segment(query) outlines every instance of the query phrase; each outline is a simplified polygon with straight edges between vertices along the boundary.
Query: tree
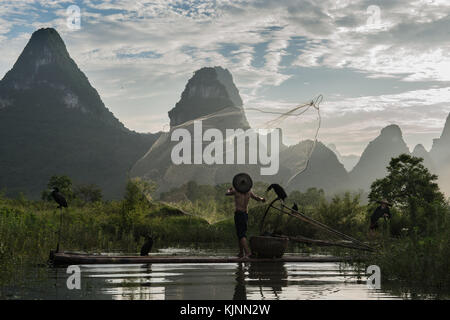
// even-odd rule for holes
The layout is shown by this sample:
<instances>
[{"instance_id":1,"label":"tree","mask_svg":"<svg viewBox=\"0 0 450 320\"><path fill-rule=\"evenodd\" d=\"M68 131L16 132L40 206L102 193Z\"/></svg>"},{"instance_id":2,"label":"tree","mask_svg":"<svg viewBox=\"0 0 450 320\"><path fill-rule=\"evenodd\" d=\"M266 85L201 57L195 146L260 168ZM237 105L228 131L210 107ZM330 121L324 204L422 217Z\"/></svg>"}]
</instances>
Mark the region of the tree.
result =
<instances>
[{"instance_id":1,"label":"tree","mask_svg":"<svg viewBox=\"0 0 450 320\"><path fill-rule=\"evenodd\" d=\"M318 207L317 212L318 220L335 229L348 234L354 234L358 231L359 219L364 216L364 207L360 203L360 194L352 194L348 191L342 195L335 195L330 202L322 201Z\"/></svg>"},{"instance_id":2,"label":"tree","mask_svg":"<svg viewBox=\"0 0 450 320\"><path fill-rule=\"evenodd\" d=\"M86 185L80 185L75 188L75 190L74 194L75 198L79 199L85 203L93 203L99 201L101 201L103 197L101 189L96 185L94 184L88 184Z\"/></svg>"},{"instance_id":3,"label":"tree","mask_svg":"<svg viewBox=\"0 0 450 320\"><path fill-rule=\"evenodd\" d=\"M418 225L418 219L423 222L432 218L432 213L436 211L436 207L445 206L445 199L436 182L438 177L430 172L422 165L423 159L405 154L401 154L399 157L392 158L387 169L388 173L386 177L379 179L372 183L369 198L371 203L384 198L403 209L409 214L410 222L414 225Z\"/></svg>"},{"instance_id":4,"label":"tree","mask_svg":"<svg viewBox=\"0 0 450 320\"><path fill-rule=\"evenodd\" d=\"M150 194L156 189L156 184L150 181L146 181L140 178L134 178L128 180L125 192L124 199L122 203L121 216L121 220L120 224L121 232L129 232L138 221L143 218L143 214L147 212L150 205L151 198Z\"/></svg>"},{"instance_id":5,"label":"tree","mask_svg":"<svg viewBox=\"0 0 450 320\"><path fill-rule=\"evenodd\" d=\"M312 188L308 188L307 192L302 192L297 190L292 192L289 196L289 198L297 203L298 205L306 207L316 207L325 200L325 194L323 189L318 189L314 187Z\"/></svg>"},{"instance_id":6,"label":"tree","mask_svg":"<svg viewBox=\"0 0 450 320\"><path fill-rule=\"evenodd\" d=\"M50 201L52 200L51 195L51 190L55 187L59 189L60 193L62 193L67 200L71 200L74 198L74 194L72 188L72 183L71 179L67 176L63 175L64 176L52 176L49 180L47 186L49 190L44 190L41 197L43 200Z\"/></svg>"},{"instance_id":7,"label":"tree","mask_svg":"<svg viewBox=\"0 0 450 320\"><path fill-rule=\"evenodd\" d=\"M151 193L156 190L156 184L151 181L146 181L140 178L133 178L128 181L126 188L124 200L127 207L131 209L136 207L140 204L146 204L152 200Z\"/></svg>"}]
</instances>

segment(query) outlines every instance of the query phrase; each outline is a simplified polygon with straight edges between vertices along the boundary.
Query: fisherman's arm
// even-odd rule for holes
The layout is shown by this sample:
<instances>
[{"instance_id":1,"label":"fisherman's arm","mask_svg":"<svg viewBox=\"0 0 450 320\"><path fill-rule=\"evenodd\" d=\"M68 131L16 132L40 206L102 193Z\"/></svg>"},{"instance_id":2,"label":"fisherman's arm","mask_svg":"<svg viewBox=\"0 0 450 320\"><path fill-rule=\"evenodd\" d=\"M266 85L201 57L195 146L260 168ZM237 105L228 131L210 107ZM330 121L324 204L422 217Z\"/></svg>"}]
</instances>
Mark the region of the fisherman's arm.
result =
<instances>
[{"instance_id":1,"label":"fisherman's arm","mask_svg":"<svg viewBox=\"0 0 450 320\"><path fill-rule=\"evenodd\" d=\"M235 190L233 188L229 188L226 193L225 195L228 196L234 195L235 194Z\"/></svg>"},{"instance_id":2,"label":"fisherman's arm","mask_svg":"<svg viewBox=\"0 0 450 320\"><path fill-rule=\"evenodd\" d=\"M250 197L255 200L258 201L265 202L265 198L260 197L256 195L252 192L250 192Z\"/></svg>"}]
</instances>

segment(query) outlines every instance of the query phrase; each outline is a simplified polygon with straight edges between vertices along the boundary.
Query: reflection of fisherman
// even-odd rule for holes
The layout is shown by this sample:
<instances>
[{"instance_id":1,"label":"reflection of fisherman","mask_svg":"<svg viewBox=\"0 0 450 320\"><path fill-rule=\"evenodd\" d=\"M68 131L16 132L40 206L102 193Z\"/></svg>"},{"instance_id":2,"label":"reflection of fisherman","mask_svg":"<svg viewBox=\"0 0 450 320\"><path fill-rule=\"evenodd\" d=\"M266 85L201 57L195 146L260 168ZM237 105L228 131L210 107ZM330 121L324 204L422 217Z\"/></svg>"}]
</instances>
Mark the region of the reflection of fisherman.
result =
<instances>
[{"instance_id":1,"label":"reflection of fisherman","mask_svg":"<svg viewBox=\"0 0 450 320\"><path fill-rule=\"evenodd\" d=\"M247 300L246 292L245 279L246 281L245 269L245 265L244 267L242 263L239 263L236 272L236 283L233 298L233 300Z\"/></svg>"},{"instance_id":2,"label":"reflection of fisherman","mask_svg":"<svg viewBox=\"0 0 450 320\"><path fill-rule=\"evenodd\" d=\"M255 195L251 190L252 185L252 181L249 175L244 173L236 175L233 179L233 188L228 189L226 195L234 195L235 203L235 213L234 218L236 230L238 238L240 251L238 257L246 257L250 256L250 250L247 243L246 238L248 215L247 213L248 203L251 198L257 201L265 202L265 199Z\"/></svg>"},{"instance_id":3,"label":"reflection of fisherman","mask_svg":"<svg viewBox=\"0 0 450 320\"><path fill-rule=\"evenodd\" d=\"M375 210L371 216L370 219L370 230L373 231L377 229L378 227L378 220L382 217L386 220L387 218L391 219L391 214L389 208L392 205L385 199L382 200L377 202L380 204Z\"/></svg>"}]
</instances>

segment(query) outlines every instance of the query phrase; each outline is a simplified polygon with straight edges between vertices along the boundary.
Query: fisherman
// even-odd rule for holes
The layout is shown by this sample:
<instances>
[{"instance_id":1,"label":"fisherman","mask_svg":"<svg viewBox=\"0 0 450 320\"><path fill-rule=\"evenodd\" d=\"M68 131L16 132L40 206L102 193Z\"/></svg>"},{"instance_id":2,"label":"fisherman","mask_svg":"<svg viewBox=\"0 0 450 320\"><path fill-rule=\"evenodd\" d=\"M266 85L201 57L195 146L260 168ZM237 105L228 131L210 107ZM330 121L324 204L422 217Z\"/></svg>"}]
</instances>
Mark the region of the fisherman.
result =
<instances>
[{"instance_id":1,"label":"fisherman","mask_svg":"<svg viewBox=\"0 0 450 320\"><path fill-rule=\"evenodd\" d=\"M389 208L392 205L385 199L376 202L380 204L377 208L376 208L370 218L370 231L372 232L374 231L379 227L377 222L382 216L385 220L391 218L391 214Z\"/></svg>"},{"instance_id":2,"label":"fisherman","mask_svg":"<svg viewBox=\"0 0 450 320\"><path fill-rule=\"evenodd\" d=\"M253 184L251 177L245 173L241 173L236 175L233 179L233 188L228 189L226 195L229 196L233 195L235 200L235 213L234 218L240 251L239 252L238 257L243 258L249 257L251 253L247 243L246 237L248 218L247 210L248 208L248 203L251 198L257 201L265 202L265 199L261 197L255 195L251 190Z\"/></svg>"}]
</instances>

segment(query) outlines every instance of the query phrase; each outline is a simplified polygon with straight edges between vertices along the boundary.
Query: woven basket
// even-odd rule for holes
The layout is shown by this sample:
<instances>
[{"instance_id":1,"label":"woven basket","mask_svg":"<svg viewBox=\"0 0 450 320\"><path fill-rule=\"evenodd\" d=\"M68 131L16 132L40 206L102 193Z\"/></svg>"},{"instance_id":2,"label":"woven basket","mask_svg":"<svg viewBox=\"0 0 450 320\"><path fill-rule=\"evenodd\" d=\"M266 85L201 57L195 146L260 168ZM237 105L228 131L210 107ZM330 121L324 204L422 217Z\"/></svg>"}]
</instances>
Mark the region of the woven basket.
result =
<instances>
[{"instance_id":1,"label":"woven basket","mask_svg":"<svg viewBox=\"0 0 450 320\"><path fill-rule=\"evenodd\" d=\"M254 236L250 238L250 246L252 254L260 258L281 258L286 250L288 245L288 238L284 237L259 236L258 236Z\"/></svg>"}]
</instances>

